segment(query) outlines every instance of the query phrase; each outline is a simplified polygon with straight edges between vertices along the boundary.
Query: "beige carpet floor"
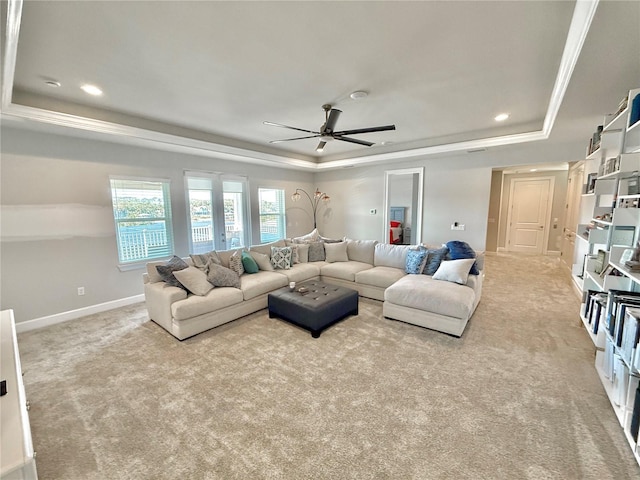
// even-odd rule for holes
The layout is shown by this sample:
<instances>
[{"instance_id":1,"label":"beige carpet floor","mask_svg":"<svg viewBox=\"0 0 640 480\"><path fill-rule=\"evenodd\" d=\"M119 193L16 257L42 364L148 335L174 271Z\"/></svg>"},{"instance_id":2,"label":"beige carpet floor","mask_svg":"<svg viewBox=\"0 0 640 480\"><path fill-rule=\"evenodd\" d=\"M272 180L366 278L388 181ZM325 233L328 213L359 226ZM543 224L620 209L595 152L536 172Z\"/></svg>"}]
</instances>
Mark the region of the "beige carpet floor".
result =
<instances>
[{"instance_id":1,"label":"beige carpet floor","mask_svg":"<svg viewBox=\"0 0 640 480\"><path fill-rule=\"evenodd\" d=\"M487 257L484 296L462 339L382 318L380 302L361 298L359 315L347 318L314 339L305 331L259 312L180 343L148 319L142 303L19 335L19 339L40 480L147 479L639 479L640 472L593 367L594 348L578 319L578 301L556 259L500 255Z\"/></svg>"}]
</instances>

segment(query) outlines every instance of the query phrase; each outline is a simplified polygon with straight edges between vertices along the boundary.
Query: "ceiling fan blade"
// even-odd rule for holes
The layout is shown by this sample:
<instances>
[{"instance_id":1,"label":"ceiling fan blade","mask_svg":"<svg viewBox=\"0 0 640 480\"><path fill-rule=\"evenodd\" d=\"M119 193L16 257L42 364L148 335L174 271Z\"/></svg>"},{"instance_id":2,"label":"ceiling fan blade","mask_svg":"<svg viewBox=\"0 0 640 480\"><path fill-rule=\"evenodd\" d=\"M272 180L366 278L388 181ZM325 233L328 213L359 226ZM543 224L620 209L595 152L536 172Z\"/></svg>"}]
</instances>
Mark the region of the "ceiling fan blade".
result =
<instances>
[{"instance_id":1,"label":"ceiling fan blade","mask_svg":"<svg viewBox=\"0 0 640 480\"><path fill-rule=\"evenodd\" d=\"M324 127L324 130L329 132L333 132L334 129L338 119L342 111L337 109L331 109L328 118Z\"/></svg>"},{"instance_id":2,"label":"ceiling fan blade","mask_svg":"<svg viewBox=\"0 0 640 480\"><path fill-rule=\"evenodd\" d=\"M335 135L349 135L365 133L369 133L383 131L395 130L395 125L386 125L388 126L373 127L358 129L349 130L337 132L334 132Z\"/></svg>"},{"instance_id":3,"label":"ceiling fan blade","mask_svg":"<svg viewBox=\"0 0 640 480\"><path fill-rule=\"evenodd\" d=\"M356 139L339 136L338 135L334 135L333 137L334 139L357 144L367 146L371 146L375 144L373 143L364 141Z\"/></svg>"},{"instance_id":4,"label":"ceiling fan blade","mask_svg":"<svg viewBox=\"0 0 640 480\"><path fill-rule=\"evenodd\" d=\"M316 135L307 136L294 138L278 140L268 141L272 144L286 142L290 141L303 139L314 138L320 137L320 134L316 134Z\"/></svg>"},{"instance_id":5,"label":"ceiling fan blade","mask_svg":"<svg viewBox=\"0 0 640 480\"><path fill-rule=\"evenodd\" d=\"M265 121L263 122L265 125L281 127L304 132L318 134L320 133L318 132L289 126L281 124L270 122Z\"/></svg>"}]
</instances>

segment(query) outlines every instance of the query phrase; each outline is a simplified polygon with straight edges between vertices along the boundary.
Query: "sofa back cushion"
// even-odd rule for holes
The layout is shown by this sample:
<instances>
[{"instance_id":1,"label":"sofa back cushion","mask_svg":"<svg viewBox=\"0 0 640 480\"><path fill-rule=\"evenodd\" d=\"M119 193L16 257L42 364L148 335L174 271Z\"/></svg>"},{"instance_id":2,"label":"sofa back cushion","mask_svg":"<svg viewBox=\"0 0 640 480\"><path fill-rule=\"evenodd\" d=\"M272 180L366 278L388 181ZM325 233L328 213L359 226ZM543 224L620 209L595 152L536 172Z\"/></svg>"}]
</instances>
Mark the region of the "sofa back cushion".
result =
<instances>
[{"instance_id":1,"label":"sofa back cushion","mask_svg":"<svg viewBox=\"0 0 640 480\"><path fill-rule=\"evenodd\" d=\"M377 243L375 246L374 253L374 266L384 266L398 268L404 271L406 266L406 257L410 247L409 245L398 245Z\"/></svg>"},{"instance_id":2,"label":"sofa back cushion","mask_svg":"<svg viewBox=\"0 0 640 480\"><path fill-rule=\"evenodd\" d=\"M373 265L374 263L374 258L375 246L379 243L375 240L355 240L346 238L347 248L347 255L349 260L365 263Z\"/></svg>"},{"instance_id":3,"label":"sofa back cushion","mask_svg":"<svg viewBox=\"0 0 640 480\"><path fill-rule=\"evenodd\" d=\"M238 258L245 249L243 247L239 247L234 249L217 251L219 260L220 260L222 266L227 267L225 268L230 268L230 257L238 250Z\"/></svg>"},{"instance_id":4,"label":"sofa back cushion","mask_svg":"<svg viewBox=\"0 0 640 480\"><path fill-rule=\"evenodd\" d=\"M257 252L266 255L271 259L271 247L285 247L286 243L284 239L281 239L276 241L268 243L251 246L249 249L249 251Z\"/></svg>"}]
</instances>

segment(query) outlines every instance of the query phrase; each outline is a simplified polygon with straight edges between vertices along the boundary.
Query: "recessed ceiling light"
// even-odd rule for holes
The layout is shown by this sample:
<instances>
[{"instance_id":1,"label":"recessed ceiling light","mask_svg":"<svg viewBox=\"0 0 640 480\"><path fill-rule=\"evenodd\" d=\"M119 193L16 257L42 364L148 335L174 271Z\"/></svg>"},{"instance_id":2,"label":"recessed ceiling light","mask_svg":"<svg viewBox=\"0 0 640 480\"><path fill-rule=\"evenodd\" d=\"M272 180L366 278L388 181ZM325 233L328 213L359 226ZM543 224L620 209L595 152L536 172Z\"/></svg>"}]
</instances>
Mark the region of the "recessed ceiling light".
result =
<instances>
[{"instance_id":1,"label":"recessed ceiling light","mask_svg":"<svg viewBox=\"0 0 640 480\"><path fill-rule=\"evenodd\" d=\"M54 88L60 87L61 85L61 83L57 81L52 80L48 80L44 83L48 86Z\"/></svg>"},{"instance_id":2,"label":"recessed ceiling light","mask_svg":"<svg viewBox=\"0 0 640 480\"><path fill-rule=\"evenodd\" d=\"M509 114L507 113L503 113L499 114L495 117L494 118L495 121L501 122L506 120L509 118Z\"/></svg>"},{"instance_id":3,"label":"recessed ceiling light","mask_svg":"<svg viewBox=\"0 0 640 480\"><path fill-rule=\"evenodd\" d=\"M364 91L355 91L349 95L354 100L356 100L364 98L368 96L368 93Z\"/></svg>"},{"instance_id":4,"label":"recessed ceiling light","mask_svg":"<svg viewBox=\"0 0 640 480\"><path fill-rule=\"evenodd\" d=\"M391 141L384 141L380 143L382 144L381 145L385 146L393 144L393 142Z\"/></svg>"},{"instance_id":5,"label":"recessed ceiling light","mask_svg":"<svg viewBox=\"0 0 640 480\"><path fill-rule=\"evenodd\" d=\"M538 170L537 168L533 168L529 170L531 171L529 172L534 172Z\"/></svg>"},{"instance_id":6,"label":"recessed ceiling light","mask_svg":"<svg viewBox=\"0 0 640 480\"><path fill-rule=\"evenodd\" d=\"M98 87L94 85L88 84L83 84L80 88L86 93L94 96L98 96L103 94L103 91Z\"/></svg>"}]
</instances>

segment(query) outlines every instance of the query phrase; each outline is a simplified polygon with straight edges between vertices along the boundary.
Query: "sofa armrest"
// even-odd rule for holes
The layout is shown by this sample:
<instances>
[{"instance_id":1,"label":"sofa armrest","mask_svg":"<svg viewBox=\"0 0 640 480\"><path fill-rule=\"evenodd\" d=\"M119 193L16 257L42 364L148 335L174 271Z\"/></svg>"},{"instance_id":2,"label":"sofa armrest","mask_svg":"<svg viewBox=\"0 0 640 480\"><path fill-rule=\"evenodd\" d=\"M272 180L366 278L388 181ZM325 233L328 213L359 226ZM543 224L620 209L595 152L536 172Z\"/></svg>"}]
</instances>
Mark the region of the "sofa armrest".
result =
<instances>
[{"instance_id":1,"label":"sofa armrest","mask_svg":"<svg viewBox=\"0 0 640 480\"><path fill-rule=\"evenodd\" d=\"M171 332L172 317L171 306L174 302L187 298L187 292L179 287L170 286L163 282L153 282L144 284L145 301L149 316L153 320Z\"/></svg>"}]
</instances>

